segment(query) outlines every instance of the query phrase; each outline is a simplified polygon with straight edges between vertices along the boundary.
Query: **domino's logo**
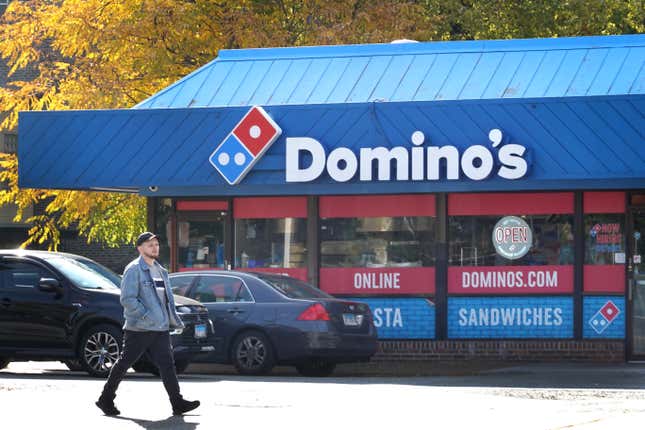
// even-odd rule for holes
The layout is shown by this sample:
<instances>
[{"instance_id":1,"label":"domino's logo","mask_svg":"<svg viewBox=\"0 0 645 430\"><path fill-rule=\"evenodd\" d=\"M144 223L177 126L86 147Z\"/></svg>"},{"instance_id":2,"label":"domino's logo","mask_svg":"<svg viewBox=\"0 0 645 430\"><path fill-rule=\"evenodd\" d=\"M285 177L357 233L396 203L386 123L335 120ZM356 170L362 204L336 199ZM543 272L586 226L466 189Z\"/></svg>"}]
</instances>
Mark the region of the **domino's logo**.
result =
<instances>
[{"instance_id":1,"label":"domino's logo","mask_svg":"<svg viewBox=\"0 0 645 430\"><path fill-rule=\"evenodd\" d=\"M264 109L258 106L253 106L209 157L209 161L230 185L236 185L241 181L282 132L281 128L274 122Z\"/></svg>"},{"instance_id":2,"label":"domino's logo","mask_svg":"<svg viewBox=\"0 0 645 430\"><path fill-rule=\"evenodd\" d=\"M599 334L603 333L611 324L617 317L620 313L620 309L610 300L609 300L596 312L589 322L594 331Z\"/></svg>"}]
</instances>

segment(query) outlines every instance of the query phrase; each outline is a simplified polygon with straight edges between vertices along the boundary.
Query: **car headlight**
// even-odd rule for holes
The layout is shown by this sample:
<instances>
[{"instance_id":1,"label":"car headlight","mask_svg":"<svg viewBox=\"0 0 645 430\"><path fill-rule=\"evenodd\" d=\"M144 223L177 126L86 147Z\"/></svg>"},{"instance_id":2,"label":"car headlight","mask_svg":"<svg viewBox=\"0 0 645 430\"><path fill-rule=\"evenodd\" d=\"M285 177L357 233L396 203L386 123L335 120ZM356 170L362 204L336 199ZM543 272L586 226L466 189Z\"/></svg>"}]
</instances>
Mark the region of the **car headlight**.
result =
<instances>
[{"instance_id":1,"label":"car headlight","mask_svg":"<svg viewBox=\"0 0 645 430\"><path fill-rule=\"evenodd\" d=\"M176 309L178 313L183 314L187 314L192 313L192 311L190 307L188 306L177 306Z\"/></svg>"},{"instance_id":2,"label":"car headlight","mask_svg":"<svg viewBox=\"0 0 645 430\"><path fill-rule=\"evenodd\" d=\"M171 336L176 335L181 335L183 333L183 329L181 328L177 328L172 330L171 329L170 334Z\"/></svg>"}]
</instances>

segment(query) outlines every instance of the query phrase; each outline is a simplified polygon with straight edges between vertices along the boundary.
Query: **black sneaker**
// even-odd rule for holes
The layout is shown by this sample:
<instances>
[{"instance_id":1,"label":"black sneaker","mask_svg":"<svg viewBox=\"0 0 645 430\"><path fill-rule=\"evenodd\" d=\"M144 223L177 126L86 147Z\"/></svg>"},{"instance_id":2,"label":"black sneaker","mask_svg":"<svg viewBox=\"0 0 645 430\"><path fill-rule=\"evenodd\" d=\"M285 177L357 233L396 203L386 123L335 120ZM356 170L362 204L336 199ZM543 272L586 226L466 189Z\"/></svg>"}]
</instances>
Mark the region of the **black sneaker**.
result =
<instances>
[{"instance_id":1,"label":"black sneaker","mask_svg":"<svg viewBox=\"0 0 645 430\"><path fill-rule=\"evenodd\" d=\"M185 413L193 410L200 406L200 401L197 400L193 401L188 401L182 398L178 403L173 405L173 415L181 415Z\"/></svg>"},{"instance_id":2,"label":"black sneaker","mask_svg":"<svg viewBox=\"0 0 645 430\"><path fill-rule=\"evenodd\" d=\"M102 399L104 398L99 398L99 400L95 402L96 406L107 416L115 416L120 414L120 412L115 406L113 402L113 401Z\"/></svg>"}]
</instances>

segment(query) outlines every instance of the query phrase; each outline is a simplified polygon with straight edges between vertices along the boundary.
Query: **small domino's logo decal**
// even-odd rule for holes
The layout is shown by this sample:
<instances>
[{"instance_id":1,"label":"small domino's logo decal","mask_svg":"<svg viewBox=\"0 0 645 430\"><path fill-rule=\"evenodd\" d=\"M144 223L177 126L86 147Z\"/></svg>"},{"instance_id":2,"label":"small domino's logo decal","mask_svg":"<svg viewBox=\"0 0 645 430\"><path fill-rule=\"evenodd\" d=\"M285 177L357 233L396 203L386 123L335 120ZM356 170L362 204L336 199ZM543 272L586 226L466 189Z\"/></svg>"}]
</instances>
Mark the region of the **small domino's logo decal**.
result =
<instances>
[{"instance_id":1,"label":"small domino's logo decal","mask_svg":"<svg viewBox=\"0 0 645 430\"><path fill-rule=\"evenodd\" d=\"M606 330L616 318L620 314L620 310L610 299L598 310L590 320L589 323L593 329L596 333L600 334Z\"/></svg>"},{"instance_id":2,"label":"small domino's logo decal","mask_svg":"<svg viewBox=\"0 0 645 430\"><path fill-rule=\"evenodd\" d=\"M209 157L209 161L230 185L236 185L241 181L277 138L281 135L282 131L262 107L253 106Z\"/></svg>"}]
</instances>

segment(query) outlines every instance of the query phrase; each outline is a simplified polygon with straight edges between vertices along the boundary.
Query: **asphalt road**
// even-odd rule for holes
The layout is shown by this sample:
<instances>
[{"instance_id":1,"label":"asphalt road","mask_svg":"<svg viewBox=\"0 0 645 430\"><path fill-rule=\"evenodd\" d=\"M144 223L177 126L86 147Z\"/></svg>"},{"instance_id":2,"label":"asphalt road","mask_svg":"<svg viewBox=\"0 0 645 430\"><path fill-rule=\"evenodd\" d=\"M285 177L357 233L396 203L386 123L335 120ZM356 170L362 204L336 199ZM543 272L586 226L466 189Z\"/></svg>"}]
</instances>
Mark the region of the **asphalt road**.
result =
<instances>
[{"instance_id":1,"label":"asphalt road","mask_svg":"<svg viewBox=\"0 0 645 430\"><path fill-rule=\"evenodd\" d=\"M270 376L258 378L240 377L227 370L198 366L190 370L210 373L191 373L181 376L180 382L185 398L202 400L202 406L191 414L173 418L161 382L153 376L130 374L120 387L116 402L123 415L117 417L104 417L94 404L104 381L86 377L82 372L69 372L62 364L54 362L38 363L11 363L0 375L0 415L3 429L21 428L78 429L303 429L491 429L645 429L645 365L590 366L581 364L502 366L489 366L476 370L451 366L444 377L433 364L434 376L348 376L349 370L339 369L340 377L316 379L299 377L288 370L277 370Z\"/></svg>"}]
</instances>

